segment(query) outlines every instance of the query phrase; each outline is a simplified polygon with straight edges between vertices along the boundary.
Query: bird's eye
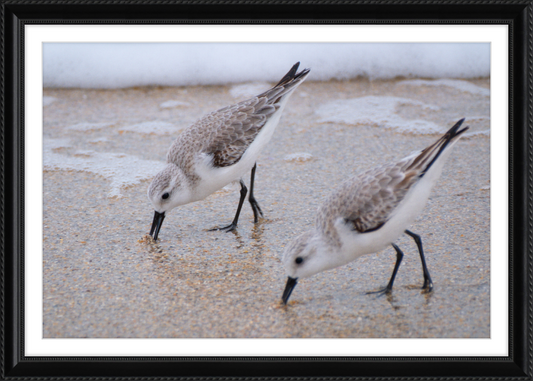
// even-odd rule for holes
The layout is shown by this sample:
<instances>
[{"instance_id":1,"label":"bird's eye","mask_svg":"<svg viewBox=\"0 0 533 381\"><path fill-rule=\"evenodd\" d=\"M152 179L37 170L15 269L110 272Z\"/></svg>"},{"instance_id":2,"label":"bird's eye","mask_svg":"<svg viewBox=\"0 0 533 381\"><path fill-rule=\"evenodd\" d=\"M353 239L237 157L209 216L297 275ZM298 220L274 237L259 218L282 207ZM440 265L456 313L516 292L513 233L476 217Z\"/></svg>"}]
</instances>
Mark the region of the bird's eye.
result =
<instances>
[{"instance_id":1,"label":"bird's eye","mask_svg":"<svg viewBox=\"0 0 533 381\"><path fill-rule=\"evenodd\" d=\"M167 199L169 197L169 193L167 192L162 195L162 199Z\"/></svg>"},{"instance_id":2,"label":"bird's eye","mask_svg":"<svg viewBox=\"0 0 533 381\"><path fill-rule=\"evenodd\" d=\"M297 264L301 264L303 262L303 258L302 257L298 257L295 259L295 263Z\"/></svg>"}]
</instances>

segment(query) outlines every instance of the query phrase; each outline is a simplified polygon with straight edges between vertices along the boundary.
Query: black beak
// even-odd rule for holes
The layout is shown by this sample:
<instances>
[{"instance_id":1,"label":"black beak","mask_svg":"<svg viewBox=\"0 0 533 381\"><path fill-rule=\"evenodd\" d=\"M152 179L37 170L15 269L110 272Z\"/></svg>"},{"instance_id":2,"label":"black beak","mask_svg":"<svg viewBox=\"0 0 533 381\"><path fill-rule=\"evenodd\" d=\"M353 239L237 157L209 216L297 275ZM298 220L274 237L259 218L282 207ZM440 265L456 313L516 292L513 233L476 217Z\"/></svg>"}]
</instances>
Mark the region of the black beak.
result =
<instances>
[{"instance_id":1,"label":"black beak","mask_svg":"<svg viewBox=\"0 0 533 381\"><path fill-rule=\"evenodd\" d=\"M297 278L292 278L289 276L287 281L285 289L282 296L282 300L285 305L286 305L289 298L293 290L297 284Z\"/></svg>"},{"instance_id":2,"label":"black beak","mask_svg":"<svg viewBox=\"0 0 533 381\"><path fill-rule=\"evenodd\" d=\"M150 233L154 240L157 240L158 235L164 219L165 217L165 212L161 213L160 213L156 211L154 213L154 217Z\"/></svg>"}]
</instances>

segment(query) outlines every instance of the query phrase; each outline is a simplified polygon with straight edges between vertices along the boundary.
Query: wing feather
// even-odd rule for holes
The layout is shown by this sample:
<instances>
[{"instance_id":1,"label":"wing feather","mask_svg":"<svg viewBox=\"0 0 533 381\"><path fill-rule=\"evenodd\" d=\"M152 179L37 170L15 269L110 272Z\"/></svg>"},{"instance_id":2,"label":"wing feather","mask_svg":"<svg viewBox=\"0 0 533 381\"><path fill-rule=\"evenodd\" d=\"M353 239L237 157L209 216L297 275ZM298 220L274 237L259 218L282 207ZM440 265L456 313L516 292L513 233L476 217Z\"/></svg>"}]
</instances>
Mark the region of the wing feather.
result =
<instances>
[{"instance_id":1,"label":"wing feather","mask_svg":"<svg viewBox=\"0 0 533 381\"><path fill-rule=\"evenodd\" d=\"M409 156L395 163L374 168L367 171L346 181L329 196L319 210L317 221L322 226L322 230L331 236L335 240L336 231L333 227L337 218L341 217L354 230L360 233L365 233L377 230L385 224L391 217L394 211L402 201L411 188L419 181L447 147L455 142L468 127L458 130L465 119L461 119L445 134L433 144L417 154Z\"/></svg>"},{"instance_id":2,"label":"wing feather","mask_svg":"<svg viewBox=\"0 0 533 381\"><path fill-rule=\"evenodd\" d=\"M214 166L219 167L231 166L239 161L244 153L255 139L268 120L279 110L280 105L279 101L285 96L289 95L306 77L309 72L308 68L296 74L299 62L288 72L276 86L255 97L231 106L226 107L211 113L202 118L181 134L167 155L167 161L172 162L180 161L179 166L187 166L192 158L186 156L184 147L188 147L190 151L212 156ZM195 150L190 149L191 144L195 146Z\"/></svg>"},{"instance_id":3,"label":"wing feather","mask_svg":"<svg viewBox=\"0 0 533 381\"><path fill-rule=\"evenodd\" d=\"M357 195L353 200L351 204L346 204L342 215L347 224L351 225L353 229L361 233L373 231L378 229L385 224L411 187L417 181L416 171L409 170L406 172L402 172L407 163L405 161L401 161L394 165L383 166L366 172L359 176L359 184L364 184L358 191L357 181L350 186L344 191L353 192Z\"/></svg>"}]
</instances>

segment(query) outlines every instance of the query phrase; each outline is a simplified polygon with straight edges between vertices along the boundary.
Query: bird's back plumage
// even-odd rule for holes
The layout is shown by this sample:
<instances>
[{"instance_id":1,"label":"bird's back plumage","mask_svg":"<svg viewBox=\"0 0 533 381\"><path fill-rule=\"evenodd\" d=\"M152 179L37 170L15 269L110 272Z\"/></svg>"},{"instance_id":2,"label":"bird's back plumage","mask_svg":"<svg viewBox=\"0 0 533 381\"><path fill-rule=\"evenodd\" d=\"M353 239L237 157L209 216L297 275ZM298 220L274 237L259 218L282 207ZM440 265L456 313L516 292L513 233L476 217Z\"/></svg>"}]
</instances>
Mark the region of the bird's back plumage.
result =
<instances>
[{"instance_id":1,"label":"bird's back plumage","mask_svg":"<svg viewBox=\"0 0 533 381\"><path fill-rule=\"evenodd\" d=\"M238 162L251 144L256 138L268 121L280 108L283 99L290 94L306 77L310 70L306 69L296 74L299 64L297 62L276 86L261 94L252 98L218 110L205 116L181 133L169 150L166 162L173 163L186 170L192 168L194 159L193 155L203 154L212 156L212 163L214 167L225 167L233 165Z\"/></svg>"},{"instance_id":2,"label":"bird's back plumage","mask_svg":"<svg viewBox=\"0 0 533 381\"><path fill-rule=\"evenodd\" d=\"M393 216L399 205L405 198L408 193L430 169L443 152L453 144L468 127L461 130L459 128L464 120L463 118L435 143L415 155L411 155L393 164L382 165L366 171L347 180L331 193L319 209L317 216L317 224L333 243L341 244L334 225L339 217L343 218L348 225L355 231L359 233L368 233L378 230Z\"/></svg>"}]
</instances>

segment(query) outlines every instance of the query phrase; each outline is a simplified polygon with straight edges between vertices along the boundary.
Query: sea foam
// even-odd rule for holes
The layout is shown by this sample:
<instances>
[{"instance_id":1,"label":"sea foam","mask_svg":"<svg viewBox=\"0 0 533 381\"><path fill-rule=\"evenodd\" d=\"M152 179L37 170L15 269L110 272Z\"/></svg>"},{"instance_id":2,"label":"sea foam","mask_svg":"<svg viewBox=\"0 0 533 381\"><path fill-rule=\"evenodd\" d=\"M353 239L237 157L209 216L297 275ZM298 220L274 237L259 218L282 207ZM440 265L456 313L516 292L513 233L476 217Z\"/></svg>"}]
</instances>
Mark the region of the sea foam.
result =
<instances>
[{"instance_id":1,"label":"sea foam","mask_svg":"<svg viewBox=\"0 0 533 381\"><path fill-rule=\"evenodd\" d=\"M53 151L59 148L69 148L71 145L67 139L44 139L43 144L44 148L43 157L44 170L67 170L89 172L101 176L110 181L110 189L108 193L109 197L122 197L121 189L140 183L153 177L158 172L164 168L165 163L159 161L145 160L140 159L134 156L121 153L103 153L90 150L80 150L71 155L69 154L61 154Z\"/></svg>"},{"instance_id":2,"label":"sea foam","mask_svg":"<svg viewBox=\"0 0 533 381\"><path fill-rule=\"evenodd\" d=\"M408 132L422 134L430 134L442 132L442 128L434 123L429 121L421 120L408 120L403 118L397 114L397 110L400 106L405 105L414 106L422 109L439 110L437 106L426 104L422 102L405 98L382 96L369 96L358 98L332 101L321 106L316 110L316 114L320 117L319 122L324 123L342 123L352 125L367 125L387 128L396 129L402 132Z\"/></svg>"}]
</instances>

